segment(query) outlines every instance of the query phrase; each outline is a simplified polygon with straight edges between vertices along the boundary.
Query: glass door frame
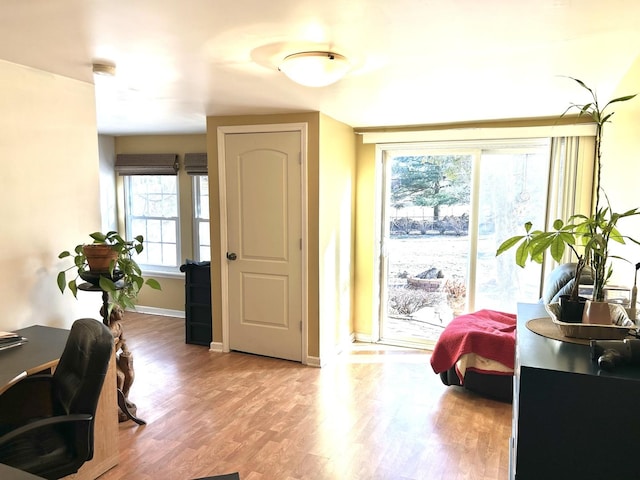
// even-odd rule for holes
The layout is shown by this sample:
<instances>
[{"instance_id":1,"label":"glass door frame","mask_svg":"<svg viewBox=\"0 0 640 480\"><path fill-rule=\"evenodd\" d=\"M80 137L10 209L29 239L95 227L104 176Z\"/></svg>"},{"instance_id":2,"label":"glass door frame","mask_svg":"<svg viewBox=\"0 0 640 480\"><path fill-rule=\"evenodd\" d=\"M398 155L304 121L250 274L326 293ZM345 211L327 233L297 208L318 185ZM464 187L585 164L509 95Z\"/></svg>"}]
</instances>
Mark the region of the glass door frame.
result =
<instances>
[{"instance_id":1,"label":"glass door frame","mask_svg":"<svg viewBox=\"0 0 640 480\"><path fill-rule=\"evenodd\" d=\"M483 152L488 150L493 151L502 147L511 150L520 146L529 148L538 145L542 141L548 141L548 137L495 140L420 142L385 144L376 144L376 232L375 246L376 272L375 276L378 280L374 289L378 304L374 311L379 316L373 321L372 338L376 341L395 343L393 339L384 338L384 324L387 314L387 300L388 250L384 241L390 237L389 214L391 209L388 203L391 173L390 152L410 153L417 151L422 155L468 155L472 157L470 188L469 224L468 230L469 240L469 254L467 264L467 311L473 311L476 303L477 263L479 236L478 224L479 220L481 172L480 168ZM413 346L429 346L426 344L409 342ZM541 290L544 269L541 269L540 284ZM408 343L400 340L399 345Z\"/></svg>"},{"instance_id":2,"label":"glass door frame","mask_svg":"<svg viewBox=\"0 0 640 480\"><path fill-rule=\"evenodd\" d=\"M479 184L480 180L479 168L481 149L453 145L452 142L430 143L419 142L417 143L403 143L384 145L376 145L376 180L377 184L376 193L376 232L377 236L375 257L377 261L377 288L378 308L374 310L378 316L374 321L372 332L376 341L403 346L423 348L433 347L433 342L427 341L408 341L404 339L388 338L384 336L384 323L387 317L388 306L387 301L388 250L385 240L389 240L390 232L390 212L392 207L389 205L391 172L391 161L390 152L406 152L419 151L420 155L431 156L454 155L471 156L470 205L468 232L469 238L469 259L466 266L467 274L467 292L466 309L473 309L475 298L475 262L471 261L477 254L477 229Z\"/></svg>"}]
</instances>

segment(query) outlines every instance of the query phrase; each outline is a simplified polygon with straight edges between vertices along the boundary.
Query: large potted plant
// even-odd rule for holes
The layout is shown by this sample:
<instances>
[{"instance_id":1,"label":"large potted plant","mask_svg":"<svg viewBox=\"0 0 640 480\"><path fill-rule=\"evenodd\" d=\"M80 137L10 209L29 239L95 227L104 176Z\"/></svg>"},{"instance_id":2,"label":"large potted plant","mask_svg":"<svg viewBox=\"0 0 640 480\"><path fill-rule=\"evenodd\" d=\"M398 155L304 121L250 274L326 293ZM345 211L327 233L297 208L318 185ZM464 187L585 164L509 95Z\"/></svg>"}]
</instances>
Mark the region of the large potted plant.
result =
<instances>
[{"instance_id":1,"label":"large potted plant","mask_svg":"<svg viewBox=\"0 0 640 480\"><path fill-rule=\"evenodd\" d=\"M72 265L60 271L57 276L57 283L62 294L67 287L77 298L78 278L98 286L110 296L109 315L114 305L118 305L123 309L135 307L140 289L145 285L155 289L161 289L160 285L155 279L143 277L141 269L133 257L144 250L144 240L142 235L137 236L132 240L126 240L114 230L106 233L96 232L89 235L92 239L92 243L83 243L76 245L74 249L62 251L57 257L61 259L70 258L74 261ZM74 277L67 281L68 272L75 272Z\"/></svg>"},{"instance_id":2,"label":"large potted plant","mask_svg":"<svg viewBox=\"0 0 640 480\"><path fill-rule=\"evenodd\" d=\"M640 245L635 239L621 234L618 228L618 222L623 218L639 215L640 211L636 208L618 214L612 210L609 201L600 185L602 152L601 147L604 125L609 122L614 113L609 108L612 104L630 100L637 95L629 95L613 99L601 107L598 102L596 93L579 79L569 77L590 93L591 101L584 104L571 104L562 115L576 109L579 116L587 116L596 124L596 130L594 148L595 170L595 201L592 215L575 214L566 221L559 219L554 220L552 231L532 230L531 222L525 223L525 234L512 237L506 240L499 246L496 254L499 255L516 246L516 264L523 268L528 260L543 263L545 253L549 252L553 259L559 263L568 247L576 255L577 263L574 285L569 300L578 301L578 285L583 269L589 265L592 269L594 280L592 299L603 303L605 296L605 286L612 273L612 268L609 259L618 257L610 255L608 242L613 241L624 244L626 239ZM601 195L606 199L606 205L601 206Z\"/></svg>"}]
</instances>

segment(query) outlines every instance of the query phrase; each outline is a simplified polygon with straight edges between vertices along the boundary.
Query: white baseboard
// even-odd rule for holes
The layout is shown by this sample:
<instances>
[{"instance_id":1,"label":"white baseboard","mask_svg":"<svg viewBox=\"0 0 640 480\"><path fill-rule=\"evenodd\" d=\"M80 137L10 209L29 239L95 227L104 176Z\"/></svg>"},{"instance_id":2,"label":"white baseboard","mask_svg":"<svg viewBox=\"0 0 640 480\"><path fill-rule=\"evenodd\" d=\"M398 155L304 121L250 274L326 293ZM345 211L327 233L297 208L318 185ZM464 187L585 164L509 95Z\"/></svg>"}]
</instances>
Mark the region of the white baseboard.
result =
<instances>
[{"instance_id":1,"label":"white baseboard","mask_svg":"<svg viewBox=\"0 0 640 480\"><path fill-rule=\"evenodd\" d=\"M372 340L372 336L369 334L364 334L355 332L353 335L354 341L365 343L377 343Z\"/></svg>"},{"instance_id":2,"label":"white baseboard","mask_svg":"<svg viewBox=\"0 0 640 480\"><path fill-rule=\"evenodd\" d=\"M210 344L210 346L209 350L213 352L220 352L220 353L224 352L223 348L223 344L220 342L213 342L213 340Z\"/></svg>"},{"instance_id":3,"label":"white baseboard","mask_svg":"<svg viewBox=\"0 0 640 480\"><path fill-rule=\"evenodd\" d=\"M307 356L305 365L313 367L322 367L322 365L320 357L317 357Z\"/></svg>"},{"instance_id":4,"label":"white baseboard","mask_svg":"<svg viewBox=\"0 0 640 480\"><path fill-rule=\"evenodd\" d=\"M185 318L185 311L166 309L160 308L140 305L136 305L136 307L134 311L140 313L150 314L164 316L168 316L180 318Z\"/></svg>"}]
</instances>

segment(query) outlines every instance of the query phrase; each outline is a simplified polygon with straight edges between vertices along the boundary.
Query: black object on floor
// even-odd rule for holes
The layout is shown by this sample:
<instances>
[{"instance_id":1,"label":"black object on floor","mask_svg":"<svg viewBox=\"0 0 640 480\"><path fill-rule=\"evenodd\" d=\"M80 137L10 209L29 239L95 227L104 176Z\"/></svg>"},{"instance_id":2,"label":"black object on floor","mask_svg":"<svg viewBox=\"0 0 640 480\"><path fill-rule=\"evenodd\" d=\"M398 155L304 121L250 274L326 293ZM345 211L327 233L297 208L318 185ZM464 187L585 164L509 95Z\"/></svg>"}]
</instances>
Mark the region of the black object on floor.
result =
<instances>
[{"instance_id":1,"label":"black object on floor","mask_svg":"<svg viewBox=\"0 0 640 480\"><path fill-rule=\"evenodd\" d=\"M239 474L240 473L236 472L235 473L219 475L214 476L204 477L196 479L194 480L240 480Z\"/></svg>"}]
</instances>

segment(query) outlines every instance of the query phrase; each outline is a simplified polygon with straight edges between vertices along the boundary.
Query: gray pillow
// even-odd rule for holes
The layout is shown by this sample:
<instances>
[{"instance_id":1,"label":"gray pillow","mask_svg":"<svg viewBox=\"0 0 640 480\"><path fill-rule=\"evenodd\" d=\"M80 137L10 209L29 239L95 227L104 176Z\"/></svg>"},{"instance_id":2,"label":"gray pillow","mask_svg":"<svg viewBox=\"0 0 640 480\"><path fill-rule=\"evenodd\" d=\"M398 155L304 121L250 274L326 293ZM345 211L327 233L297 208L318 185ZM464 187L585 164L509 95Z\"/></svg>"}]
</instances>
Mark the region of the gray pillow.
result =
<instances>
[{"instance_id":1,"label":"gray pillow","mask_svg":"<svg viewBox=\"0 0 640 480\"><path fill-rule=\"evenodd\" d=\"M548 304L558 302L561 295L566 295L570 294L574 281L576 263L566 263L560 265L553 270L546 280L545 285L540 303ZM580 284L592 284L593 280L590 267L586 266L581 274Z\"/></svg>"}]
</instances>

